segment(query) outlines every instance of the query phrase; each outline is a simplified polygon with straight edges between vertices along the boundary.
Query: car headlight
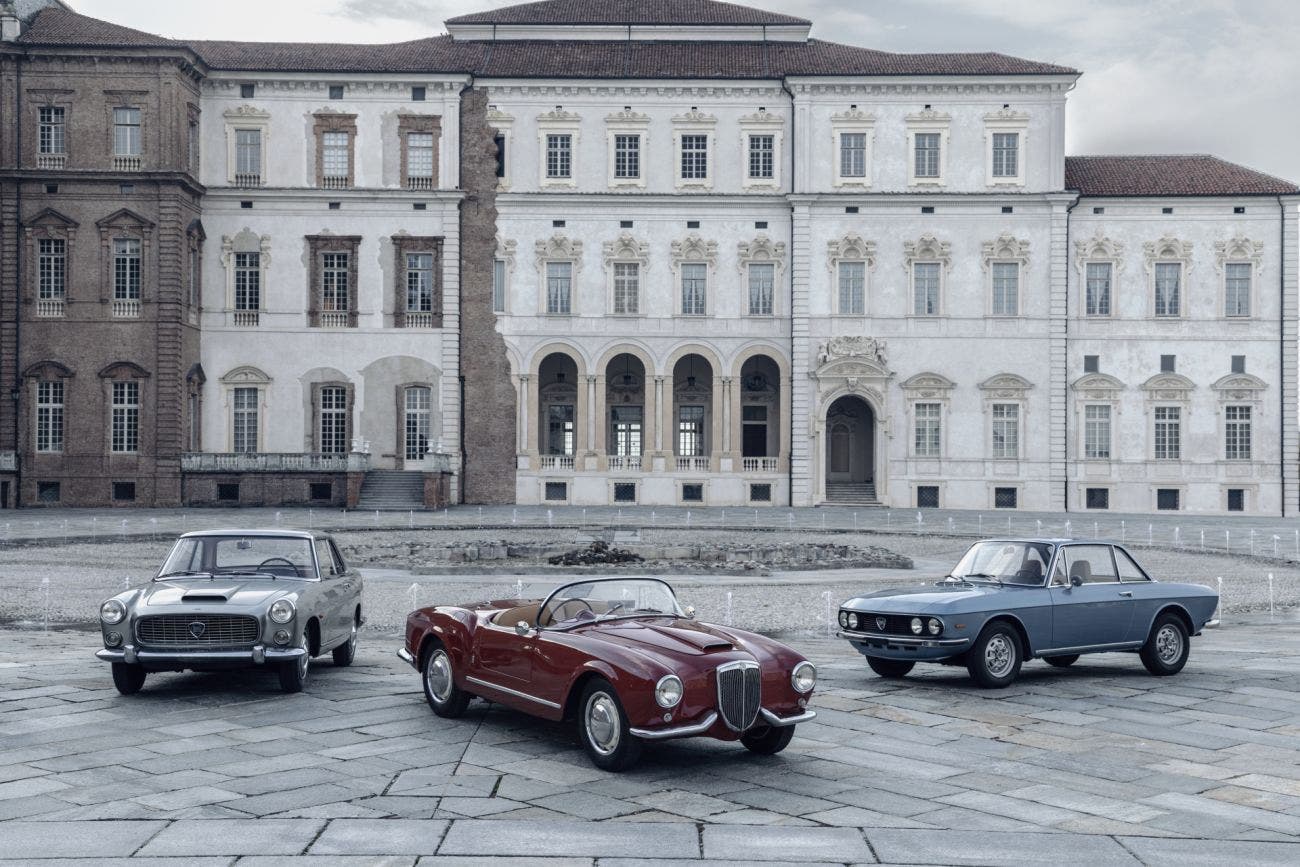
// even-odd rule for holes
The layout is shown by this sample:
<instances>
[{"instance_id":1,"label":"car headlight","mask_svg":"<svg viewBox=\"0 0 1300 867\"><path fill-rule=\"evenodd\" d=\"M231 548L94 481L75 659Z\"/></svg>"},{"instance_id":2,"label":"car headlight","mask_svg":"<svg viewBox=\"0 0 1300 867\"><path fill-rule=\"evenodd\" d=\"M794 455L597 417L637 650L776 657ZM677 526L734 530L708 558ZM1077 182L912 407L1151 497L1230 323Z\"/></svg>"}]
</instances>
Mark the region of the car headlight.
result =
<instances>
[{"instance_id":1,"label":"car headlight","mask_svg":"<svg viewBox=\"0 0 1300 867\"><path fill-rule=\"evenodd\" d=\"M294 617L295 609L293 603L286 599L281 599L273 603L269 610L269 617L273 622L281 624L287 623Z\"/></svg>"},{"instance_id":2,"label":"car headlight","mask_svg":"<svg viewBox=\"0 0 1300 867\"><path fill-rule=\"evenodd\" d=\"M660 679L656 685L655 692L655 700L662 708L672 708L681 702L683 694L683 683L676 675L667 675Z\"/></svg>"},{"instance_id":3,"label":"car headlight","mask_svg":"<svg viewBox=\"0 0 1300 867\"><path fill-rule=\"evenodd\" d=\"M811 692L816 683L816 668L810 663L804 660L794 667L791 677L792 685L797 692L805 694Z\"/></svg>"},{"instance_id":4,"label":"car headlight","mask_svg":"<svg viewBox=\"0 0 1300 867\"><path fill-rule=\"evenodd\" d=\"M858 628L859 623L859 619L857 614L853 613L849 613L847 619L849 628L855 629Z\"/></svg>"},{"instance_id":5,"label":"car headlight","mask_svg":"<svg viewBox=\"0 0 1300 867\"><path fill-rule=\"evenodd\" d=\"M937 618L929 618L927 625L928 630L931 635L939 635L942 630L942 624Z\"/></svg>"},{"instance_id":6,"label":"car headlight","mask_svg":"<svg viewBox=\"0 0 1300 867\"><path fill-rule=\"evenodd\" d=\"M111 625L120 623L126 617L126 609L124 605L116 599L110 599L102 604L100 611L100 618L103 623Z\"/></svg>"},{"instance_id":7,"label":"car headlight","mask_svg":"<svg viewBox=\"0 0 1300 867\"><path fill-rule=\"evenodd\" d=\"M848 617L847 612L841 611L838 616L839 623L842 628L847 628L848 624Z\"/></svg>"},{"instance_id":8,"label":"car headlight","mask_svg":"<svg viewBox=\"0 0 1300 867\"><path fill-rule=\"evenodd\" d=\"M923 632L923 621L918 617L914 617L910 624L912 633L919 635Z\"/></svg>"}]
</instances>

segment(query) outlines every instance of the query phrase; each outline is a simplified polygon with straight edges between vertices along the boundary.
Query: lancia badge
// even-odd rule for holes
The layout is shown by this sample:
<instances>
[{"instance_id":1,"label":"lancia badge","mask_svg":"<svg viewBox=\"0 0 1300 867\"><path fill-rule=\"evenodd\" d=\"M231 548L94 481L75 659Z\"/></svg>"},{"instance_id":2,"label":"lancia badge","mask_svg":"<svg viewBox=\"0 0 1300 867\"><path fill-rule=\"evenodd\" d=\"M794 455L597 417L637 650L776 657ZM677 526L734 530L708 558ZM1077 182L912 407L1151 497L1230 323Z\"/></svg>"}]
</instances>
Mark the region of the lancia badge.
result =
<instances>
[{"instance_id":1,"label":"lancia badge","mask_svg":"<svg viewBox=\"0 0 1300 867\"><path fill-rule=\"evenodd\" d=\"M878 616L874 619L878 629L882 631L886 629L887 621L885 617L882 616Z\"/></svg>"},{"instance_id":2,"label":"lancia badge","mask_svg":"<svg viewBox=\"0 0 1300 867\"><path fill-rule=\"evenodd\" d=\"M206 624L201 621L193 621L188 626L188 632L196 639L201 638L206 629Z\"/></svg>"}]
</instances>

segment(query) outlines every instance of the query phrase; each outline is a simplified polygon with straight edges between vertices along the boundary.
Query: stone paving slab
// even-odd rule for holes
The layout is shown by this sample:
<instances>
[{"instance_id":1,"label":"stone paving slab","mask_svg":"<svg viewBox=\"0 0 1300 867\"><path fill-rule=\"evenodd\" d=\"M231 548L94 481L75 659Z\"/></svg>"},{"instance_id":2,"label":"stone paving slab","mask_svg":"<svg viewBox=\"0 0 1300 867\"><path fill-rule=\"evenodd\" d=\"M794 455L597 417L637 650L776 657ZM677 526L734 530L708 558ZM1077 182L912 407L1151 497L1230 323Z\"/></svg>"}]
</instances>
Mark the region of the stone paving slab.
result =
<instances>
[{"instance_id":1,"label":"stone paving slab","mask_svg":"<svg viewBox=\"0 0 1300 867\"><path fill-rule=\"evenodd\" d=\"M24 859L71 857L116 857L132 855L157 834L166 828L166 822L157 821L121 822L117 821L95 822L63 822L55 826L45 823L15 821L0 823L0 851L5 858Z\"/></svg>"}]
</instances>

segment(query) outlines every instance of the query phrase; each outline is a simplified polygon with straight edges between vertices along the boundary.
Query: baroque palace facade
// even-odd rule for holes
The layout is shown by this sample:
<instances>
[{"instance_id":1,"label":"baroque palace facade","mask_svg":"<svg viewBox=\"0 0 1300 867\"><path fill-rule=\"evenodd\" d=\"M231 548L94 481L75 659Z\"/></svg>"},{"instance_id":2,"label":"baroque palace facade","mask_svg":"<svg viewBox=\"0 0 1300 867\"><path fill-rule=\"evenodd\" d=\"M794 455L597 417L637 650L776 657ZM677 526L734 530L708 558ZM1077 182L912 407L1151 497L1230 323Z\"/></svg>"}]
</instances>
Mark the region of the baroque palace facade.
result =
<instances>
[{"instance_id":1,"label":"baroque palace facade","mask_svg":"<svg viewBox=\"0 0 1300 867\"><path fill-rule=\"evenodd\" d=\"M808 20L707 0L548 0L450 19L446 35L388 46L175 41L81 16L56 0L0 3L0 212L0 422L0 504L365 503L395 486L416 502L768 506L849 503L908 507L1293 513L1297 505L1297 202L1295 185L1208 156L1066 157L1065 103L1078 71L996 54L895 54L810 39Z\"/></svg>"}]
</instances>

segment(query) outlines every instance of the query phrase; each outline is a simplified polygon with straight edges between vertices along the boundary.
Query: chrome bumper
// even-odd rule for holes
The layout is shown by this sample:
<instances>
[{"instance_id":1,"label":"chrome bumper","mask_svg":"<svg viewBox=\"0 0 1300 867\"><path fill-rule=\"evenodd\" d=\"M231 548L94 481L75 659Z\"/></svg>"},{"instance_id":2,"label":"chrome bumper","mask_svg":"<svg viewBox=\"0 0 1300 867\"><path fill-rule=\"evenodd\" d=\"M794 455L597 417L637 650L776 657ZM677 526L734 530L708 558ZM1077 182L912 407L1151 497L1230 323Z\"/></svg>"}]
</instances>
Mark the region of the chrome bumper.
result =
<instances>
[{"instance_id":1,"label":"chrome bumper","mask_svg":"<svg viewBox=\"0 0 1300 867\"><path fill-rule=\"evenodd\" d=\"M816 717L816 713L812 710L808 710L790 717L780 717L765 708L760 708L760 713L762 717L770 726L777 727L782 727L793 726L800 723L810 721Z\"/></svg>"},{"instance_id":2,"label":"chrome bumper","mask_svg":"<svg viewBox=\"0 0 1300 867\"><path fill-rule=\"evenodd\" d=\"M701 721L671 728L659 729L648 729L630 728L629 733L636 737L648 740L658 740L692 736L702 734L714 725L719 717L715 711L709 711Z\"/></svg>"},{"instance_id":3,"label":"chrome bumper","mask_svg":"<svg viewBox=\"0 0 1300 867\"><path fill-rule=\"evenodd\" d=\"M238 663L243 662L257 665L297 659L308 652L302 647L280 648L267 648L259 643L248 650L230 651L176 650L172 651L140 650L130 644L120 648L102 648L94 654L101 661L134 664Z\"/></svg>"},{"instance_id":4,"label":"chrome bumper","mask_svg":"<svg viewBox=\"0 0 1300 867\"><path fill-rule=\"evenodd\" d=\"M1221 624L1220 619L1216 618L1208 621L1203 625L1203 628L1211 628L1209 629L1218 628Z\"/></svg>"},{"instance_id":5,"label":"chrome bumper","mask_svg":"<svg viewBox=\"0 0 1300 867\"><path fill-rule=\"evenodd\" d=\"M413 667L417 667L417 662L410 652L404 647L397 650L396 655L405 662L409 664Z\"/></svg>"},{"instance_id":6,"label":"chrome bumper","mask_svg":"<svg viewBox=\"0 0 1300 867\"><path fill-rule=\"evenodd\" d=\"M940 639L916 638L886 634L857 632L845 630L840 630L835 633L839 637L854 641L873 640L906 647L937 648L957 648L967 646L970 642L969 638Z\"/></svg>"}]
</instances>

